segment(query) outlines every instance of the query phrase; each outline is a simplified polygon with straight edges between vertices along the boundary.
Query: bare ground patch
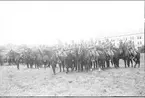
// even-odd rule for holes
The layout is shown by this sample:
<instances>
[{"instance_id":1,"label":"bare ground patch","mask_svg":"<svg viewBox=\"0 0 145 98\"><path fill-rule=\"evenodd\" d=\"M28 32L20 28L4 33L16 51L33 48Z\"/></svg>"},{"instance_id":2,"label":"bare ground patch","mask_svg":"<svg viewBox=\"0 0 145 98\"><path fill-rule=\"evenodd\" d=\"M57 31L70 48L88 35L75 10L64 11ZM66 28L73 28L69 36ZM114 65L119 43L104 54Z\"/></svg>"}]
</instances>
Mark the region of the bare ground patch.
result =
<instances>
[{"instance_id":1,"label":"bare ground patch","mask_svg":"<svg viewBox=\"0 0 145 98\"><path fill-rule=\"evenodd\" d=\"M18 95L25 96L34 95L32 96L43 95L47 95L54 96L52 95L63 96L85 96L83 95L90 96L145 96L145 80L144 63L142 62L140 68L124 68L123 64L119 69L112 68L99 72L97 70L88 72L79 72L81 73L75 72L71 72L68 74L61 72L54 76L51 69L50 68L44 69L27 69L26 66L21 65L20 70L16 70L16 66L0 66L0 95L3 96L16 96Z\"/></svg>"}]
</instances>

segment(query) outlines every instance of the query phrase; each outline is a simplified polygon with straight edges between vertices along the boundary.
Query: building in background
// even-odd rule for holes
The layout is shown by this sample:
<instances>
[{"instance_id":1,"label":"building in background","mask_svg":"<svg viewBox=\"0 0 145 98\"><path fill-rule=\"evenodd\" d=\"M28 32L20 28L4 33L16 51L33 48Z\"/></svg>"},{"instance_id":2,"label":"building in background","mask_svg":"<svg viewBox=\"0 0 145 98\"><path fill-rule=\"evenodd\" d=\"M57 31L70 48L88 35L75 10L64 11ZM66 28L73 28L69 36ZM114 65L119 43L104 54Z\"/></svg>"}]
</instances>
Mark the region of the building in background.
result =
<instances>
[{"instance_id":1,"label":"building in background","mask_svg":"<svg viewBox=\"0 0 145 98\"><path fill-rule=\"evenodd\" d=\"M134 44L136 49L137 48L138 48L144 45L144 33L137 33L133 34L123 35L111 37L106 38L108 39L113 43L114 43L116 47L117 45L118 47L119 43L120 40L124 41L128 41L131 40Z\"/></svg>"}]
</instances>

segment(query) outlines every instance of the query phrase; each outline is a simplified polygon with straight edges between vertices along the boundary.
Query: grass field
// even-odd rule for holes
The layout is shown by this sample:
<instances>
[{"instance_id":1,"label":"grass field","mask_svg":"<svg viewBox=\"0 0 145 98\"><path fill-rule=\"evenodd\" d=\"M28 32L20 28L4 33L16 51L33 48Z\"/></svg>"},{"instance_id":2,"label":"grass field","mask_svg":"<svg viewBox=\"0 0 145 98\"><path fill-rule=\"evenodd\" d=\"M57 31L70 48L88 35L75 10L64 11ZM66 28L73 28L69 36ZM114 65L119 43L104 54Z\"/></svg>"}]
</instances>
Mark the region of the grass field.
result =
<instances>
[{"instance_id":1,"label":"grass field","mask_svg":"<svg viewBox=\"0 0 145 98\"><path fill-rule=\"evenodd\" d=\"M114 96L145 96L145 73L144 58L144 54L141 54L141 64L140 68L124 68L124 63L121 59L120 62L120 68L117 69L113 68L113 67L100 72L96 70L95 71L91 71L87 73L85 72L79 72L81 73L75 72L71 72L67 74L63 72L59 73L56 74L58 75L53 75L52 71L50 68L44 69L45 68L37 69L27 69L26 66L21 65L19 70L17 70L16 66L0 66L0 96L19 96L17 95L24 96L28 96L33 95L31 96L47 95L54 96L52 95L63 96Z\"/></svg>"}]
</instances>

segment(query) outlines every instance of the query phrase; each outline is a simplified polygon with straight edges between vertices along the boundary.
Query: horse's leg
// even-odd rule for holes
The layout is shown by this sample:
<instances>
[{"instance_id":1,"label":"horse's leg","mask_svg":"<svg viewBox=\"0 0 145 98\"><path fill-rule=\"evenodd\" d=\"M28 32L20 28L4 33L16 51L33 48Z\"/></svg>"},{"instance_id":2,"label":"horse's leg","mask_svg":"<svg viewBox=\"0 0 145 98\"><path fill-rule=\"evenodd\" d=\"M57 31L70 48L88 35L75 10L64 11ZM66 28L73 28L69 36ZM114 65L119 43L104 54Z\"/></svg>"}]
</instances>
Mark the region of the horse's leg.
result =
<instances>
[{"instance_id":1,"label":"horse's leg","mask_svg":"<svg viewBox=\"0 0 145 98\"><path fill-rule=\"evenodd\" d=\"M87 64L83 65L85 66L85 71L87 71L88 67L87 69Z\"/></svg>"},{"instance_id":2,"label":"horse's leg","mask_svg":"<svg viewBox=\"0 0 145 98\"><path fill-rule=\"evenodd\" d=\"M27 62L26 65L27 63L27 68L29 68L29 64Z\"/></svg>"},{"instance_id":3,"label":"horse's leg","mask_svg":"<svg viewBox=\"0 0 145 98\"><path fill-rule=\"evenodd\" d=\"M114 67L117 68L117 58L114 58L114 62L113 60L114 64Z\"/></svg>"},{"instance_id":4,"label":"horse's leg","mask_svg":"<svg viewBox=\"0 0 145 98\"><path fill-rule=\"evenodd\" d=\"M113 61L111 59L111 63L113 67Z\"/></svg>"},{"instance_id":5,"label":"horse's leg","mask_svg":"<svg viewBox=\"0 0 145 98\"><path fill-rule=\"evenodd\" d=\"M8 63L10 66L10 61L8 59Z\"/></svg>"},{"instance_id":6,"label":"horse's leg","mask_svg":"<svg viewBox=\"0 0 145 98\"><path fill-rule=\"evenodd\" d=\"M103 62L103 68L105 68L105 59Z\"/></svg>"},{"instance_id":7,"label":"horse's leg","mask_svg":"<svg viewBox=\"0 0 145 98\"><path fill-rule=\"evenodd\" d=\"M39 60L37 64L38 69L42 67L41 66L39 62Z\"/></svg>"},{"instance_id":8,"label":"horse's leg","mask_svg":"<svg viewBox=\"0 0 145 98\"><path fill-rule=\"evenodd\" d=\"M136 66L138 62L139 61L135 58L133 59L135 63L134 66L135 69L136 67Z\"/></svg>"},{"instance_id":9,"label":"horse's leg","mask_svg":"<svg viewBox=\"0 0 145 98\"><path fill-rule=\"evenodd\" d=\"M88 73L90 66L90 64L89 59L86 64L87 70Z\"/></svg>"},{"instance_id":10,"label":"horse's leg","mask_svg":"<svg viewBox=\"0 0 145 98\"><path fill-rule=\"evenodd\" d=\"M36 68L39 69L39 65L40 64L36 63Z\"/></svg>"},{"instance_id":11,"label":"horse's leg","mask_svg":"<svg viewBox=\"0 0 145 98\"><path fill-rule=\"evenodd\" d=\"M46 70L47 66L47 60L45 63L43 63Z\"/></svg>"},{"instance_id":12,"label":"horse's leg","mask_svg":"<svg viewBox=\"0 0 145 98\"><path fill-rule=\"evenodd\" d=\"M103 64L102 60L100 60L99 67L100 71L103 67Z\"/></svg>"},{"instance_id":13,"label":"horse's leg","mask_svg":"<svg viewBox=\"0 0 145 98\"><path fill-rule=\"evenodd\" d=\"M93 63L91 59L90 69L92 69L93 65Z\"/></svg>"},{"instance_id":14,"label":"horse's leg","mask_svg":"<svg viewBox=\"0 0 145 98\"><path fill-rule=\"evenodd\" d=\"M45 70L46 68L46 61L41 60L43 61L41 62L44 67Z\"/></svg>"},{"instance_id":15,"label":"horse's leg","mask_svg":"<svg viewBox=\"0 0 145 98\"><path fill-rule=\"evenodd\" d=\"M42 66L39 60L39 68L42 68Z\"/></svg>"},{"instance_id":16,"label":"horse's leg","mask_svg":"<svg viewBox=\"0 0 145 98\"><path fill-rule=\"evenodd\" d=\"M105 60L103 60L102 65L102 69L106 68L105 67Z\"/></svg>"},{"instance_id":17,"label":"horse's leg","mask_svg":"<svg viewBox=\"0 0 145 98\"><path fill-rule=\"evenodd\" d=\"M133 62L131 58L130 61L133 68Z\"/></svg>"},{"instance_id":18,"label":"horse's leg","mask_svg":"<svg viewBox=\"0 0 145 98\"><path fill-rule=\"evenodd\" d=\"M42 62L43 66L44 64L44 69L46 69L46 62Z\"/></svg>"},{"instance_id":19,"label":"horse's leg","mask_svg":"<svg viewBox=\"0 0 145 98\"><path fill-rule=\"evenodd\" d=\"M8 62L10 66L11 64L11 60L9 58Z\"/></svg>"},{"instance_id":20,"label":"horse's leg","mask_svg":"<svg viewBox=\"0 0 145 98\"><path fill-rule=\"evenodd\" d=\"M113 57L111 57L111 63L113 67Z\"/></svg>"},{"instance_id":21,"label":"horse's leg","mask_svg":"<svg viewBox=\"0 0 145 98\"><path fill-rule=\"evenodd\" d=\"M99 68L99 60L97 60L97 68Z\"/></svg>"},{"instance_id":22,"label":"horse's leg","mask_svg":"<svg viewBox=\"0 0 145 98\"><path fill-rule=\"evenodd\" d=\"M83 62L81 60L80 65L80 70L82 73L83 69Z\"/></svg>"},{"instance_id":23,"label":"horse's leg","mask_svg":"<svg viewBox=\"0 0 145 98\"><path fill-rule=\"evenodd\" d=\"M92 69L94 69L94 61L92 61Z\"/></svg>"},{"instance_id":24,"label":"horse's leg","mask_svg":"<svg viewBox=\"0 0 145 98\"><path fill-rule=\"evenodd\" d=\"M126 59L124 59L125 69L126 67Z\"/></svg>"},{"instance_id":25,"label":"horse's leg","mask_svg":"<svg viewBox=\"0 0 145 98\"><path fill-rule=\"evenodd\" d=\"M95 60L95 65L97 70L97 60Z\"/></svg>"},{"instance_id":26,"label":"horse's leg","mask_svg":"<svg viewBox=\"0 0 145 98\"><path fill-rule=\"evenodd\" d=\"M96 68L95 60L93 60L94 71Z\"/></svg>"},{"instance_id":27,"label":"horse's leg","mask_svg":"<svg viewBox=\"0 0 145 98\"><path fill-rule=\"evenodd\" d=\"M94 71L96 68L95 61L93 60Z\"/></svg>"},{"instance_id":28,"label":"horse's leg","mask_svg":"<svg viewBox=\"0 0 145 98\"><path fill-rule=\"evenodd\" d=\"M71 66L71 70L73 73L74 69L74 65L72 61Z\"/></svg>"},{"instance_id":29,"label":"horse's leg","mask_svg":"<svg viewBox=\"0 0 145 98\"><path fill-rule=\"evenodd\" d=\"M35 65L38 70L39 68L38 67L38 63L36 61Z\"/></svg>"},{"instance_id":30,"label":"horse's leg","mask_svg":"<svg viewBox=\"0 0 145 98\"><path fill-rule=\"evenodd\" d=\"M100 72L101 68L101 61L99 59L98 64L98 69Z\"/></svg>"},{"instance_id":31,"label":"horse's leg","mask_svg":"<svg viewBox=\"0 0 145 98\"><path fill-rule=\"evenodd\" d=\"M138 62L134 60L135 62L134 68L136 68L137 63Z\"/></svg>"},{"instance_id":32,"label":"horse's leg","mask_svg":"<svg viewBox=\"0 0 145 98\"><path fill-rule=\"evenodd\" d=\"M91 62L91 69L93 70L94 65L92 59Z\"/></svg>"},{"instance_id":33,"label":"horse's leg","mask_svg":"<svg viewBox=\"0 0 145 98\"><path fill-rule=\"evenodd\" d=\"M138 68L140 68L140 58L138 61Z\"/></svg>"},{"instance_id":34,"label":"horse's leg","mask_svg":"<svg viewBox=\"0 0 145 98\"><path fill-rule=\"evenodd\" d=\"M107 68L109 68L110 67L109 62L109 60L106 60Z\"/></svg>"},{"instance_id":35,"label":"horse's leg","mask_svg":"<svg viewBox=\"0 0 145 98\"><path fill-rule=\"evenodd\" d=\"M89 59L88 64L88 70L92 69L91 68L91 61Z\"/></svg>"},{"instance_id":36,"label":"horse's leg","mask_svg":"<svg viewBox=\"0 0 145 98\"><path fill-rule=\"evenodd\" d=\"M5 62L1 62L2 67L4 63Z\"/></svg>"},{"instance_id":37,"label":"horse's leg","mask_svg":"<svg viewBox=\"0 0 145 98\"><path fill-rule=\"evenodd\" d=\"M65 64L63 60L62 64L63 70L64 73L65 69L64 71Z\"/></svg>"},{"instance_id":38,"label":"horse's leg","mask_svg":"<svg viewBox=\"0 0 145 98\"><path fill-rule=\"evenodd\" d=\"M19 71L19 63L17 63L17 68Z\"/></svg>"},{"instance_id":39,"label":"horse's leg","mask_svg":"<svg viewBox=\"0 0 145 98\"><path fill-rule=\"evenodd\" d=\"M118 64L117 58L115 58L113 59L114 65L114 67L117 68L117 62Z\"/></svg>"},{"instance_id":40,"label":"horse's leg","mask_svg":"<svg viewBox=\"0 0 145 98\"><path fill-rule=\"evenodd\" d=\"M48 66L50 69L50 62L48 62Z\"/></svg>"},{"instance_id":41,"label":"horse's leg","mask_svg":"<svg viewBox=\"0 0 145 98\"><path fill-rule=\"evenodd\" d=\"M81 71L85 70L83 68L85 65L84 61L81 65Z\"/></svg>"},{"instance_id":42,"label":"horse's leg","mask_svg":"<svg viewBox=\"0 0 145 98\"><path fill-rule=\"evenodd\" d=\"M56 74L55 69L55 65L53 63L52 66L51 64L54 75Z\"/></svg>"},{"instance_id":43,"label":"horse's leg","mask_svg":"<svg viewBox=\"0 0 145 98\"><path fill-rule=\"evenodd\" d=\"M40 68L40 64L38 60L37 64L38 70Z\"/></svg>"},{"instance_id":44,"label":"horse's leg","mask_svg":"<svg viewBox=\"0 0 145 98\"><path fill-rule=\"evenodd\" d=\"M0 60L0 64L2 67L2 62Z\"/></svg>"},{"instance_id":45,"label":"horse's leg","mask_svg":"<svg viewBox=\"0 0 145 98\"><path fill-rule=\"evenodd\" d=\"M78 61L78 72L80 72L80 65L81 67L80 61Z\"/></svg>"},{"instance_id":46,"label":"horse's leg","mask_svg":"<svg viewBox=\"0 0 145 98\"><path fill-rule=\"evenodd\" d=\"M76 61L74 59L74 66L75 72L77 70L76 65Z\"/></svg>"},{"instance_id":47,"label":"horse's leg","mask_svg":"<svg viewBox=\"0 0 145 98\"><path fill-rule=\"evenodd\" d=\"M66 70L67 69L66 73L70 72L69 71L69 68L67 64Z\"/></svg>"},{"instance_id":48,"label":"horse's leg","mask_svg":"<svg viewBox=\"0 0 145 98\"><path fill-rule=\"evenodd\" d=\"M62 64L60 62L59 64L60 71L61 73L61 68Z\"/></svg>"},{"instance_id":49,"label":"horse's leg","mask_svg":"<svg viewBox=\"0 0 145 98\"><path fill-rule=\"evenodd\" d=\"M35 65L34 60L31 65L33 69L33 67L34 63Z\"/></svg>"},{"instance_id":50,"label":"horse's leg","mask_svg":"<svg viewBox=\"0 0 145 98\"><path fill-rule=\"evenodd\" d=\"M110 60L108 60L108 66L110 69Z\"/></svg>"},{"instance_id":51,"label":"horse's leg","mask_svg":"<svg viewBox=\"0 0 145 98\"><path fill-rule=\"evenodd\" d=\"M84 60L81 67L82 71L84 71L84 63L85 65Z\"/></svg>"},{"instance_id":52,"label":"horse's leg","mask_svg":"<svg viewBox=\"0 0 145 98\"><path fill-rule=\"evenodd\" d=\"M97 69L97 61L95 59L94 63L95 65L95 69Z\"/></svg>"},{"instance_id":53,"label":"horse's leg","mask_svg":"<svg viewBox=\"0 0 145 98\"><path fill-rule=\"evenodd\" d=\"M95 67L93 68L97 69L96 62L96 60L94 60L94 65Z\"/></svg>"},{"instance_id":54,"label":"horse's leg","mask_svg":"<svg viewBox=\"0 0 145 98\"><path fill-rule=\"evenodd\" d=\"M85 71L89 70L88 69L88 65L87 67L88 64L86 59L84 66L85 66Z\"/></svg>"},{"instance_id":55,"label":"horse's leg","mask_svg":"<svg viewBox=\"0 0 145 98\"><path fill-rule=\"evenodd\" d=\"M103 69L104 67L103 61L101 61L101 62L100 66L101 64L100 68Z\"/></svg>"},{"instance_id":56,"label":"horse's leg","mask_svg":"<svg viewBox=\"0 0 145 98\"><path fill-rule=\"evenodd\" d=\"M10 60L10 65L12 65L12 60Z\"/></svg>"},{"instance_id":57,"label":"horse's leg","mask_svg":"<svg viewBox=\"0 0 145 98\"><path fill-rule=\"evenodd\" d=\"M35 62L34 66L35 64L35 68L37 68L37 64Z\"/></svg>"},{"instance_id":58,"label":"horse's leg","mask_svg":"<svg viewBox=\"0 0 145 98\"><path fill-rule=\"evenodd\" d=\"M76 61L75 60L73 61L74 71L78 70L76 68Z\"/></svg>"},{"instance_id":59,"label":"horse's leg","mask_svg":"<svg viewBox=\"0 0 145 98\"><path fill-rule=\"evenodd\" d=\"M76 67L75 60L73 62L74 69L76 72Z\"/></svg>"},{"instance_id":60,"label":"horse's leg","mask_svg":"<svg viewBox=\"0 0 145 98\"><path fill-rule=\"evenodd\" d=\"M79 63L77 59L76 64L77 67L76 68L79 73L79 64L77 63Z\"/></svg>"},{"instance_id":61,"label":"horse's leg","mask_svg":"<svg viewBox=\"0 0 145 98\"><path fill-rule=\"evenodd\" d=\"M119 67L119 59L117 59L117 67Z\"/></svg>"},{"instance_id":62,"label":"horse's leg","mask_svg":"<svg viewBox=\"0 0 145 98\"><path fill-rule=\"evenodd\" d=\"M76 57L74 63L75 61L75 71L78 71L78 64L77 59Z\"/></svg>"},{"instance_id":63,"label":"horse's leg","mask_svg":"<svg viewBox=\"0 0 145 98\"><path fill-rule=\"evenodd\" d=\"M128 67L130 67L130 59L128 57L127 62Z\"/></svg>"},{"instance_id":64,"label":"horse's leg","mask_svg":"<svg viewBox=\"0 0 145 98\"><path fill-rule=\"evenodd\" d=\"M32 62L30 65L30 68L32 68Z\"/></svg>"},{"instance_id":65,"label":"horse's leg","mask_svg":"<svg viewBox=\"0 0 145 98\"><path fill-rule=\"evenodd\" d=\"M19 71L19 61L16 61L17 68Z\"/></svg>"},{"instance_id":66,"label":"horse's leg","mask_svg":"<svg viewBox=\"0 0 145 98\"><path fill-rule=\"evenodd\" d=\"M91 69L90 68L90 60L88 60L87 65L87 70Z\"/></svg>"}]
</instances>

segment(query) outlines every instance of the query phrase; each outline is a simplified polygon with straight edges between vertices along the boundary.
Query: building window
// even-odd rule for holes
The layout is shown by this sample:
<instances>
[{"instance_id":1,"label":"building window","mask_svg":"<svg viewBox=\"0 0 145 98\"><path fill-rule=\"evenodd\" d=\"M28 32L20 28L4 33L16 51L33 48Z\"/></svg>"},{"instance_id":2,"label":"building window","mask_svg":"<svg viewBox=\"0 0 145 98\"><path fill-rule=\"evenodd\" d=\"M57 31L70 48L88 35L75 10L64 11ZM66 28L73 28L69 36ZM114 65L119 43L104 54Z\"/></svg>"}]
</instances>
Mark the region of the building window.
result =
<instances>
[{"instance_id":1,"label":"building window","mask_svg":"<svg viewBox=\"0 0 145 98\"><path fill-rule=\"evenodd\" d=\"M138 36L137 39L141 39L141 36Z\"/></svg>"}]
</instances>

